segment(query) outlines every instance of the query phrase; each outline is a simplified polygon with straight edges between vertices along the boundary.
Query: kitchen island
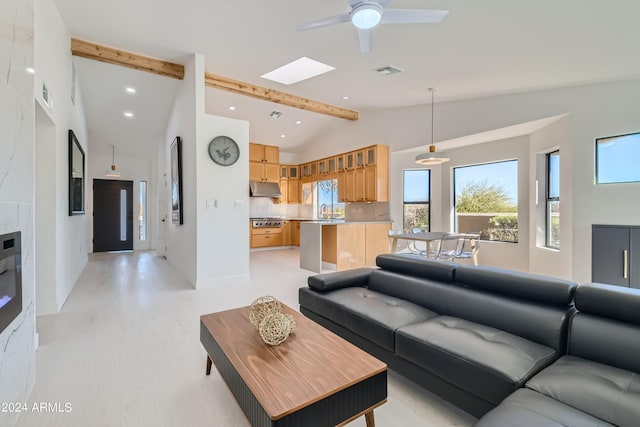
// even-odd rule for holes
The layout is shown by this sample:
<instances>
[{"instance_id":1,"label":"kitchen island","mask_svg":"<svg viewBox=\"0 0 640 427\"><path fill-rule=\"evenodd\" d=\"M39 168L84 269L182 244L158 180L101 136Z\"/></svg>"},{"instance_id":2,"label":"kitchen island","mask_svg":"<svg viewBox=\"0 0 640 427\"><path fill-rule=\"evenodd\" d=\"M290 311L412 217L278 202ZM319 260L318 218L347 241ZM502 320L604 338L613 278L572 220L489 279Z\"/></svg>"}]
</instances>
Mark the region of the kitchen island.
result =
<instances>
[{"instance_id":1,"label":"kitchen island","mask_svg":"<svg viewBox=\"0 0 640 427\"><path fill-rule=\"evenodd\" d=\"M323 269L323 264L335 265L335 269L338 271L366 266L375 266L375 259L378 254L389 253L389 245L388 232L391 228L391 221L362 221L328 220L319 220L317 221L305 221L300 224L300 267L320 274Z\"/></svg>"}]
</instances>

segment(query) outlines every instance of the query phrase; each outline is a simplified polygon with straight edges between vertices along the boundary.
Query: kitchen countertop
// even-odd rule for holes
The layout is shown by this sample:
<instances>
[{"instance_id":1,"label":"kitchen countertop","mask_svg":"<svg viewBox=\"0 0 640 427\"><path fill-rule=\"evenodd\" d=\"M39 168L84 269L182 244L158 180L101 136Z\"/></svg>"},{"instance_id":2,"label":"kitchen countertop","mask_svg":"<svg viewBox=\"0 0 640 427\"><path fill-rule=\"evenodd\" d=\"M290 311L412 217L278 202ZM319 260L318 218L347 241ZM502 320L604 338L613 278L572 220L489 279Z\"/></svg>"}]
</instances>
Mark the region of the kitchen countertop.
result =
<instances>
[{"instance_id":1,"label":"kitchen countertop","mask_svg":"<svg viewBox=\"0 0 640 427\"><path fill-rule=\"evenodd\" d=\"M267 217L273 219L279 219L283 221L303 221L308 223L331 224L352 224L375 223L391 223L391 220L373 220L351 221L347 221L343 219L315 219L311 218L291 217ZM257 219L262 219L266 217L251 217L250 220Z\"/></svg>"}]
</instances>

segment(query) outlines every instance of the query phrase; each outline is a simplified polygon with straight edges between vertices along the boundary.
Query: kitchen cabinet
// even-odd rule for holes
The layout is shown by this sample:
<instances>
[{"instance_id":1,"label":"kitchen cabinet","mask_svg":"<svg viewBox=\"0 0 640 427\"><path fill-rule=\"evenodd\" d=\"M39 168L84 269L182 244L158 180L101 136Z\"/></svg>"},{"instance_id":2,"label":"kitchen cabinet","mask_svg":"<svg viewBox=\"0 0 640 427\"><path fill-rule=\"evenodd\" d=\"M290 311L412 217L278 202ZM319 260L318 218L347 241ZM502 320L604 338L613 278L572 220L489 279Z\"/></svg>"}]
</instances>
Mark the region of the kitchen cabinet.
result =
<instances>
[{"instance_id":1,"label":"kitchen cabinet","mask_svg":"<svg viewBox=\"0 0 640 427\"><path fill-rule=\"evenodd\" d=\"M283 221L282 234L282 243L284 246L288 246L292 244L291 233L291 222L289 221Z\"/></svg>"},{"instance_id":2,"label":"kitchen cabinet","mask_svg":"<svg viewBox=\"0 0 640 427\"><path fill-rule=\"evenodd\" d=\"M272 228L251 228L250 235L250 247L255 248L277 246L283 246L283 231L282 227L274 227Z\"/></svg>"},{"instance_id":3,"label":"kitchen cabinet","mask_svg":"<svg viewBox=\"0 0 640 427\"><path fill-rule=\"evenodd\" d=\"M313 231L309 234L305 234L305 240L301 249L301 267L312 271L321 270L321 262L336 264L336 270L339 271L368 266L375 267L376 256L389 252L389 245L388 232L391 228L391 222L374 222L372 223L312 224L311 227L321 227L320 233L321 241L314 241L313 236L316 235L313 228L306 228L305 233ZM303 256L302 251L311 251L319 254L319 259L315 259L310 256ZM303 260L310 263L306 266L302 266ZM322 246L316 251L318 244Z\"/></svg>"},{"instance_id":4,"label":"kitchen cabinet","mask_svg":"<svg viewBox=\"0 0 640 427\"><path fill-rule=\"evenodd\" d=\"M343 154L336 156L336 164L337 170L338 172L342 172L345 171L345 155Z\"/></svg>"},{"instance_id":5,"label":"kitchen cabinet","mask_svg":"<svg viewBox=\"0 0 640 427\"><path fill-rule=\"evenodd\" d=\"M346 173L344 172L339 172L337 175L337 189L338 195L337 195L339 203L340 202L346 202Z\"/></svg>"},{"instance_id":6,"label":"kitchen cabinet","mask_svg":"<svg viewBox=\"0 0 640 427\"><path fill-rule=\"evenodd\" d=\"M343 202L347 202L356 201L355 180L355 170L351 169L352 170L347 170L344 174L345 178L344 179L344 184L345 188L344 193L344 198Z\"/></svg>"},{"instance_id":7,"label":"kitchen cabinet","mask_svg":"<svg viewBox=\"0 0 640 427\"><path fill-rule=\"evenodd\" d=\"M251 162L272 163L279 163L279 147L252 143L249 143L249 159Z\"/></svg>"},{"instance_id":8,"label":"kitchen cabinet","mask_svg":"<svg viewBox=\"0 0 640 427\"><path fill-rule=\"evenodd\" d=\"M296 246L300 246L300 225L301 221L290 221L291 223L291 245Z\"/></svg>"},{"instance_id":9,"label":"kitchen cabinet","mask_svg":"<svg viewBox=\"0 0 640 427\"><path fill-rule=\"evenodd\" d=\"M340 173L340 169L339 156L337 165L338 191L338 200L341 202L364 202L385 201L389 201L388 190L388 181L389 177L388 166L388 146L377 145L349 153L345 153L342 157L345 171Z\"/></svg>"},{"instance_id":10,"label":"kitchen cabinet","mask_svg":"<svg viewBox=\"0 0 640 427\"><path fill-rule=\"evenodd\" d=\"M278 164L263 163L255 162L250 162L249 173L249 181L275 182L279 182L279 168Z\"/></svg>"},{"instance_id":11,"label":"kitchen cabinet","mask_svg":"<svg viewBox=\"0 0 640 427\"><path fill-rule=\"evenodd\" d=\"M249 181L278 182L280 177L279 156L279 148L276 146L272 146L250 143L249 146Z\"/></svg>"},{"instance_id":12,"label":"kitchen cabinet","mask_svg":"<svg viewBox=\"0 0 640 427\"><path fill-rule=\"evenodd\" d=\"M296 179L289 179L287 182L287 203L293 204L300 203L300 181ZM283 191L282 189L281 187L281 191Z\"/></svg>"},{"instance_id":13,"label":"kitchen cabinet","mask_svg":"<svg viewBox=\"0 0 640 427\"><path fill-rule=\"evenodd\" d=\"M593 225L592 230L592 281L602 283L635 288L640 288L640 226Z\"/></svg>"}]
</instances>

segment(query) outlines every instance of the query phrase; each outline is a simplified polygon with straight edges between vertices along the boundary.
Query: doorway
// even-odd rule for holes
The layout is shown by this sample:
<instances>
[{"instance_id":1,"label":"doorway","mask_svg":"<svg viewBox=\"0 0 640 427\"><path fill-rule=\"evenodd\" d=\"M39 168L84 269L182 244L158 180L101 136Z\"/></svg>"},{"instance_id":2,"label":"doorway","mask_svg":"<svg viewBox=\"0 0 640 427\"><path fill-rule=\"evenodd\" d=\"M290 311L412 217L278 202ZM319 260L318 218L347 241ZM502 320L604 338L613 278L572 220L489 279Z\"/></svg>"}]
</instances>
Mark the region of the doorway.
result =
<instances>
[{"instance_id":1,"label":"doorway","mask_svg":"<svg viewBox=\"0 0 640 427\"><path fill-rule=\"evenodd\" d=\"M99 252L133 250L133 181L93 179L93 252Z\"/></svg>"}]
</instances>

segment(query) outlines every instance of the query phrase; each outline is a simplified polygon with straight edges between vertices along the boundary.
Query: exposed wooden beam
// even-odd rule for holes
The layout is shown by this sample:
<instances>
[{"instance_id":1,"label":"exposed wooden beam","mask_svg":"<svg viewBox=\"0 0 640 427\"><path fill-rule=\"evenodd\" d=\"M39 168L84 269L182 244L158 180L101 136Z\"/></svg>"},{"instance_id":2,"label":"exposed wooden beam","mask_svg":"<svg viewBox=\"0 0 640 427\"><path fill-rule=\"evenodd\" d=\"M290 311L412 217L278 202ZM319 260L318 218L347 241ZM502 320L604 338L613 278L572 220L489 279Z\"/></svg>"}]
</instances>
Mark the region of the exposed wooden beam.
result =
<instances>
[{"instance_id":1,"label":"exposed wooden beam","mask_svg":"<svg viewBox=\"0 0 640 427\"><path fill-rule=\"evenodd\" d=\"M205 73L205 86L226 90L235 93L281 104L313 112L350 120L358 120L358 112L323 103L294 95L209 73ZM99 61L144 71L182 80L184 76L184 65L170 62L111 47L80 39L71 38L71 50L73 55Z\"/></svg>"},{"instance_id":2,"label":"exposed wooden beam","mask_svg":"<svg viewBox=\"0 0 640 427\"><path fill-rule=\"evenodd\" d=\"M184 77L184 65L161 60L156 58L146 56L91 42L74 38L71 38L71 50L73 55L103 62L144 71L182 80Z\"/></svg>"},{"instance_id":3,"label":"exposed wooden beam","mask_svg":"<svg viewBox=\"0 0 640 427\"><path fill-rule=\"evenodd\" d=\"M350 120L358 120L358 112L346 109L275 90L228 78L210 73L205 73L205 85L210 87L229 91L235 93L281 104L313 112Z\"/></svg>"}]
</instances>

